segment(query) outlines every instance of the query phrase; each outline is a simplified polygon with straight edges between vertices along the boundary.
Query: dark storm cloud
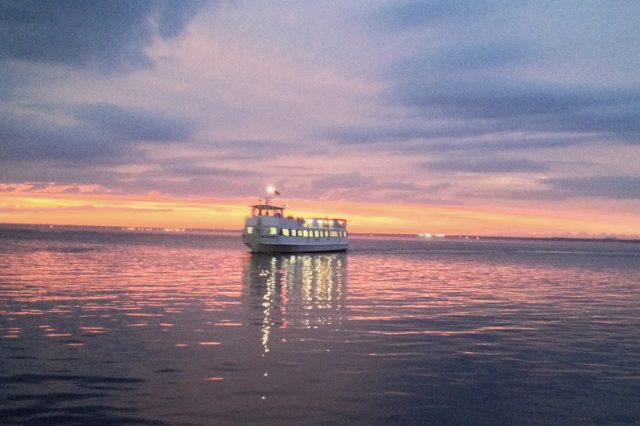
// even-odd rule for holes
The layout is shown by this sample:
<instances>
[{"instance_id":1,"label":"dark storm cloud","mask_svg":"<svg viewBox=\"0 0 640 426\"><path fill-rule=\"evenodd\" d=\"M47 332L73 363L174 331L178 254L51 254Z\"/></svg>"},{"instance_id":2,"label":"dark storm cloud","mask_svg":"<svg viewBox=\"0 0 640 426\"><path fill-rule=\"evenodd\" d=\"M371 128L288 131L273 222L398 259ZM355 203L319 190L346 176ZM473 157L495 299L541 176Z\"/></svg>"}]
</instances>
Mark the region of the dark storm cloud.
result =
<instances>
[{"instance_id":1,"label":"dark storm cloud","mask_svg":"<svg viewBox=\"0 0 640 426\"><path fill-rule=\"evenodd\" d=\"M143 51L157 35L165 38L176 37L181 33L189 19L202 5L204 1L174 0L96 0L92 1L72 0L52 0L48 1L26 0L3 0L0 4L0 58L21 60L31 62L56 63L74 66L98 66L110 71L122 66L143 66L151 64Z\"/></svg>"},{"instance_id":2,"label":"dark storm cloud","mask_svg":"<svg viewBox=\"0 0 640 426\"><path fill-rule=\"evenodd\" d=\"M122 139L134 141L149 141L160 142L185 140L190 137L194 129L193 125L184 120L169 116L160 112L123 107L102 103L78 107L75 112L75 116L98 129L110 133Z\"/></svg>"},{"instance_id":3,"label":"dark storm cloud","mask_svg":"<svg viewBox=\"0 0 640 426\"><path fill-rule=\"evenodd\" d=\"M542 163L524 159L489 158L484 160L446 160L431 162L426 165L427 169L434 170L456 172L487 173L507 173L530 172L539 172L548 170L548 166Z\"/></svg>"},{"instance_id":4,"label":"dark storm cloud","mask_svg":"<svg viewBox=\"0 0 640 426\"><path fill-rule=\"evenodd\" d=\"M587 177L565 178L555 178L544 181L553 187L554 191L563 194L567 197L593 197L613 199L631 199L636 200L640 199L640 177L634 176L591 176Z\"/></svg>"}]
</instances>

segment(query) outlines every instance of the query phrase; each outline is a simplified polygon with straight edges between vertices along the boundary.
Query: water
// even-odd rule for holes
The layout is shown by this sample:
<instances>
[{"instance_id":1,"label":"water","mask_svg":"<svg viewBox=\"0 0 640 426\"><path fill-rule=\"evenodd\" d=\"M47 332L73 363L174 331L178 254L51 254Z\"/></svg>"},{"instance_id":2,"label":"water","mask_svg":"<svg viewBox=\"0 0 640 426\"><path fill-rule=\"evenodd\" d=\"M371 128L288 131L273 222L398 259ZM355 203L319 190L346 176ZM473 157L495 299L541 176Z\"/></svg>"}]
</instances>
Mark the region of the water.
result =
<instances>
[{"instance_id":1,"label":"water","mask_svg":"<svg viewBox=\"0 0 640 426\"><path fill-rule=\"evenodd\" d=\"M4 230L0 232L0 424L426 424L639 424L640 416L640 244L615 242L480 240L460 241L354 237L348 254L285 255L250 255L233 234L146 234L85 231L42 232L30 230Z\"/></svg>"}]
</instances>

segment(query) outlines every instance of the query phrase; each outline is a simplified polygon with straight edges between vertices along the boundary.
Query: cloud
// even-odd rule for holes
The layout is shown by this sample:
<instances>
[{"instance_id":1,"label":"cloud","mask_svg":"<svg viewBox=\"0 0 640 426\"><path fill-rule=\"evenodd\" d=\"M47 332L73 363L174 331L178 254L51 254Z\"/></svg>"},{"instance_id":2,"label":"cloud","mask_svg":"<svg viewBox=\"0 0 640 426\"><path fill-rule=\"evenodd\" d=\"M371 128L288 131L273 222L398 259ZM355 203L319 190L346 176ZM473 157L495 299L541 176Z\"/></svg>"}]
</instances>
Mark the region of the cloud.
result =
<instances>
[{"instance_id":1,"label":"cloud","mask_svg":"<svg viewBox=\"0 0 640 426\"><path fill-rule=\"evenodd\" d=\"M371 181L357 172L351 172L349 173L335 174L319 179L313 181L311 185L315 189L321 190L352 189L363 188L368 187Z\"/></svg>"},{"instance_id":2,"label":"cloud","mask_svg":"<svg viewBox=\"0 0 640 426\"><path fill-rule=\"evenodd\" d=\"M483 43L465 44L457 46L448 46L432 55L428 59L428 64L435 69L442 70L448 70L476 72L487 69L493 69L507 66L520 65L534 59L538 53L532 42L521 40L502 40L493 42Z\"/></svg>"},{"instance_id":3,"label":"cloud","mask_svg":"<svg viewBox=\"0 0 640 426\"><path fill-rule=\"evenodd\" d=\"M461 118L494 119L511 119L544 116L551 119L559 114L570 115L578 117L582 114L596 115L599 111L602 117L611 116L612 111L624 114L640 112L640 90L596 89L553 84L545 84L523 81L519 82L501 81L492 79L468 80L441 79L437 83L423 80L417 75L401 78L397 83L395 96L407 105L425 109L436 109L450 116ZM611 110L618 106L621 110ZM557 123L558 119L551 122Z\"/></svg>"},{"instance_id":4,"label":"cloud","mask_svg":"<svg viewBox=\"0 0 640 426\"><path fill-rule=\"evenodd\" d=\"M184 140L190 137L194 129L193 125L185 120L170 116L159 112L99 103L100 104L85 105L75 108L75 116L96 127L96 128L110 133L125 140L163 142Z\"/></svg>"},{"instance_id":5,"label":"cloud","mask_svg":"<svg viewBox=\"0 0 640 426\"><path fill-rule=\"evenodd\" d=\"M484 129L490 132L534 132L599 133L626 143L640 143L640 87L597 87L589 85L544 82L522 77L515 69L537 61L539 54L531 42L506 40L500 42L482 43L472 43L404 60L393 66L389 76L391 89L387 93L390 104L401 105L430 120L456 120L463 128Z\"/></svg>"},{"instance_id":6,"label":"cloud","mask_svg":"<svg viewBox=\"0 0 640 426\"><path fill-rule=\"evenodd\" d=\"M75 108L70 112L75 113L76 122L69 117L63 122L49 118L42 110L26 114L4 114L0 119L0 162L56 160L68 162L82 162L86 165L90 164L106 164L121 161L124 155L132 152L138 141L153 142L177 141L189 138L194 128L187 122L159 112L101 104L93 104Z\"/></svg>"},{"instance_id":7,"label":"cloud","mask_svg":"<svg viewBox=\"0 0 640 426\"><path fill-rule=\"evenodd\" d=\"M443 152L469 149L479 153L490 154L506 150L545 149L599 143L640 143L640 87L627 88L545 82L523 77L527 68L542 60L544 53L540 43L530 40L507 38L494 40L441 43L434 53L428 49L392 64L388 75L389 89L385 94L388 104L393 107L402 106L405 110L404 117L369 126L339 127L322 131L322 136L350 145L367 145L374 149L409 154Z\"/></svg>"},{"instance_id":8,"label":"cloud","mask_svg":"<svg viewBox=\"0 0 640 426\"><path fill-rule=\"evenodd\" d=\"M235 160L263 160L266 158L273 158L291 154L297 149L297 147L283 144L282 142L275 139L258 139L252 140L232 139L227 141L216 144L217 151L217 158L230 161Z\"/></svg>"},{"instance_id":9,"label":"cloud","mask_svg":"<svg viewBox=\"0 0 640 426\"><path fill-rule=\"evenodd\" d=\"M457 160L451 159L431 162L426 164L426 168L432 170L455 172L486 173L514 173L537 172L547 171L549 168L546 164L525 159L495 158L489 158L482 160Z\"/></svg>"},{"instance_id":10,"label":"cloud","mask_svg":"<svg viewBox=\"0 0 640 426\"><path fill-rule=\"evenodd\" d=\"M640 199L640 177L634 176L590 176L586 177L552 178L544 181L553 188L553 192L558 192L568 197L590 197L614 199L627 199L636 200Z\"/></svg>"},{"instance_id":11,"label":"cloud","mask_svg":"<svg viewBox=\"0 0 640 426\"><path fill-rule=\"evenodd\" d=\"M640 178L634 176L614 175L606 176L562 177L541 179L536 181L539 187L534 189L521 188L517 189L512 188L506 189L497 188L473 189L463 189L459 195L466 197L496 198L508 200L552 201L559 202L570 199L581 198L592 200L594 207L605 200L626 200L637 201L640 197Z\"/></svg>"},{"instance_id":12,"label":"cloud","mask_svg":"<svg viewBox=\"0 0 640 426\"><path fill-rule=\"evenodd\" d=\"M116 155L120 147L105 140L89 128L71 124L61 124L44 118L36 114L5 114L0 117L0 163L15 161L61 160L75 162L95 160Z\"/></svg>"},{"instance_id":13,"label":"cloud","mask_svg":"<svg viewBox=\"0 0 640 426\"><path fill-rule=\"evenodd\" d=\"M111 71L120 67L132 67L149 66L151 62L143 50L157 37L170 38L179 36L189 20L204 2L199 0L139 0L135 1L113 0L84 1L78 0L58 0L42 2L35 0L6 0L0 3L0 58L37 62L64 64L72 66L87 66L104 71Z\"/></svg>"},{"instance_id":14,"label":"cloud","mask_svg":"<svg viewBox=\"0 0 640 426\"><path fill-rule=\"evenodd\" d=\"M450 182L432 182L427 184L418 180L393 180L388 178L376 176L366 176L358 172L335 173L311 182L311 191L321 198L340 199L346 199L354 201L368 201L385 202L392 200L399 202L436 204L445 202L437 196L456 186ZM448 200L449 204L459 204Z\"/></svg>"},{"instance_id":15,"label":"cloud","mask_svg":"<svg viewBox=\"0 0 640 426\"><path fill-rule=\"evenodd\" d=\"M380 26L388 31L403 31L433 24L439 21L450 19L463 19L475 15L481 14L492 7L491 2L479 0L472 2L460 0L423 0L421 1L406 1L398 2L388 7L382 9L374 15L374 21Z\"/></svg>"}]
</instances>

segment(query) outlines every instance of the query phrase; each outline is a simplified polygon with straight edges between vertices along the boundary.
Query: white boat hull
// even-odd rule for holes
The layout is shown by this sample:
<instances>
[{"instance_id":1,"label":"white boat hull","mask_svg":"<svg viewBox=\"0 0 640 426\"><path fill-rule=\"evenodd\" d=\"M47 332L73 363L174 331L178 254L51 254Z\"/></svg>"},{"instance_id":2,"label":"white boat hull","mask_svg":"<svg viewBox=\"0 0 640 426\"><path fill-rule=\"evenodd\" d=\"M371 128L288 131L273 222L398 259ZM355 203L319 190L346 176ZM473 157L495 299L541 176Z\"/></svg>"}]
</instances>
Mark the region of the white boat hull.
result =
<instances>
[{"instance_id":1,"label":"white boat hull","mask_svg":"<svg viewBox=\"0 0 640 426\"><path fill-rule=\"evenodd\" d=\"M312 252L327 252L346 251L348 247L347 243L339 244L289 244L273 243L251 242L244 242L254 253L289 253Z\"/></svg>"},{"instance_id":2,"label":"white boat hull","mask_svg":"<svg viewBox=\"0 0 640 426\"><path fill-rule=\"evenodd\" d=\"M348 235L346 227L346 220L342 219L317 218L309 219L286 217L283 214L284 207L279 207L268 204L252 206L252 216L246 219L242 237L243 243L256 253L287 253L310 252L324 252L345 251L348 247Z\"/></svg>"}]
</instances>

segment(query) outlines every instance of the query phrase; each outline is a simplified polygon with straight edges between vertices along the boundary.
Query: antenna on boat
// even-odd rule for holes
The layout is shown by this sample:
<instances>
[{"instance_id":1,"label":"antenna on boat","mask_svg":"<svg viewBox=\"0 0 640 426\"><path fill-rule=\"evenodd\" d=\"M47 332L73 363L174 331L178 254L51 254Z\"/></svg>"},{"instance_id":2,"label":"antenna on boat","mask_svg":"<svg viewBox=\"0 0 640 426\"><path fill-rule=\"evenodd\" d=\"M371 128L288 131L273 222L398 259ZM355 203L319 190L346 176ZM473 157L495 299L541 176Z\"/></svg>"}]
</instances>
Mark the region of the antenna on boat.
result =
<instances>
[{"instance_id":1,"label":"antenna on boat","mask_svg":"<svg viewBox=\"0 0 640 426\"><path fill-rule=\"evenodd\" d=\"M279 191L273 186L269 185L271 186L267 186L266 191L267 195L265 197L265 204L267 205L271 205L271 200L270 196L279 196L281 195Z\"/></svg>"}]
</instances>

